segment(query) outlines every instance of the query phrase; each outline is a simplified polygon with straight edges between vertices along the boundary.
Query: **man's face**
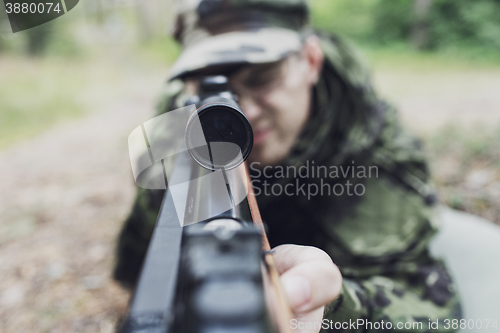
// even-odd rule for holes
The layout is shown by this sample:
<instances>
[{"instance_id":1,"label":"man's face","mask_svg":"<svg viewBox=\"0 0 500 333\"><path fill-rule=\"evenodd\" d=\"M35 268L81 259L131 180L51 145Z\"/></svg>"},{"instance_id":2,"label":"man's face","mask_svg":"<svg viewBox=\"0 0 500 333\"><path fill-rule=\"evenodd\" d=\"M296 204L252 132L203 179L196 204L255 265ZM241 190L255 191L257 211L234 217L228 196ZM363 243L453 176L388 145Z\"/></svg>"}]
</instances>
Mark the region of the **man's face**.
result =
<instances>
[{"instance_id":1,"label":"man's face","mask_svg":"<svg viewBox=\"0 0 500 333\"><path fill-rule=\"evenodd\" d=\"M230 77L231 88L238 97L238 101L253 128L254 134L254 145L248 161L252 162L259 162L263 165L270 165L277 164L287 156L300 134L309 117L310 111L312 88L318 77L321 64L311 63L306 44L300 54L294 54L277 63L247 66Z\"/></svg>"}]
</instances>

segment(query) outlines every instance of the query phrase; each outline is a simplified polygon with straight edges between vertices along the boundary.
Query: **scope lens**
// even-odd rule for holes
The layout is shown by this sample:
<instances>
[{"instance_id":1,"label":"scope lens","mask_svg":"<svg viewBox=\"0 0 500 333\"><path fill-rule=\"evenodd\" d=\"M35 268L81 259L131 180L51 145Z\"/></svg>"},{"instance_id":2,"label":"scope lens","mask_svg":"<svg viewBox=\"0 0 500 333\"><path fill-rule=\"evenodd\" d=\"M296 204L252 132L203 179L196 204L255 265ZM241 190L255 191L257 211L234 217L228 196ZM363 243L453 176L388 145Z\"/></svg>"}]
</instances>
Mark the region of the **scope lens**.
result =
<instances>
[{"instance_id":1,"label":"scope lens","mask_svg":"<svg viewBox=\"0 0 500 333\"><path fill-rule=\"evenodd\" d=\"M205 168L213 170L224 168L227 170L232 169L243 163L250 153L253 145L253 132L248 120L241 111L229 105L215 103L204 106L198 110L197 115L204 137L206 144L202 145L199 144L200 140L196 138L200 134L196 132L199 126L194 125L196 117L192 117L188 124L186 132L186 141L187 147L193 158Z\"/></svg>"}]
</instances>

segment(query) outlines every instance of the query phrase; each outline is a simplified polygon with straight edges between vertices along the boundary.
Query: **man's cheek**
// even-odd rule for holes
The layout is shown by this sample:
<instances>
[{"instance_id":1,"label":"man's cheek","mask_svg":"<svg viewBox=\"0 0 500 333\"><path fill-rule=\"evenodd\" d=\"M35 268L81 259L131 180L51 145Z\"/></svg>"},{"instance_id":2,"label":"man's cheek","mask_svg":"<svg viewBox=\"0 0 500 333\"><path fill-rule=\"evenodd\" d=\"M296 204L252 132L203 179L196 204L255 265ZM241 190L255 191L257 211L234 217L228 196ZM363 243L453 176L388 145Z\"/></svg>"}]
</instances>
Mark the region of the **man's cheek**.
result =
<instances>
[{"instance_id":1,"label":"man's cheek","mask_svg":"<svg viewBox=\"0 0 500 333\"><path fill-rule=\"evenodd\" d=\"M266 109L270 111L278 111L284 108L290 103L292 96L290 92L283 90L279 88L263 96L261 96L262 106Z\"/></svg>"}]
</instances>

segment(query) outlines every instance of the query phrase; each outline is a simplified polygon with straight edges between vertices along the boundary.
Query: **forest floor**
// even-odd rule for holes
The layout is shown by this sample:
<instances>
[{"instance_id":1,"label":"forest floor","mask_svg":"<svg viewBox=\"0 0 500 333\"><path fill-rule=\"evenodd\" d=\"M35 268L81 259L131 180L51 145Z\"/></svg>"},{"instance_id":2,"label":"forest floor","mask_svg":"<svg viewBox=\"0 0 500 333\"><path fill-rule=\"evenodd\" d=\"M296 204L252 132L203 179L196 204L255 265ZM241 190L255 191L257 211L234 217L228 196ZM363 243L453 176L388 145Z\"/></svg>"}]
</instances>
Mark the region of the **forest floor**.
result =
<instances>
[{"instance_id":1,"label":"forest floor","mask_svg":"<svg viewBox=\"0 0 500 333\"><path fill-rule=\"evenodd\" d=\"M420 68L393 68L382 65L375 72L374 79L381 94L398 107L402 122L407 129L421 138L430 157L432 175L437 188L441 202L453 208L481 216L500 225L500 147L500 72L500 68Z\"/></svg>"}]
</instances>

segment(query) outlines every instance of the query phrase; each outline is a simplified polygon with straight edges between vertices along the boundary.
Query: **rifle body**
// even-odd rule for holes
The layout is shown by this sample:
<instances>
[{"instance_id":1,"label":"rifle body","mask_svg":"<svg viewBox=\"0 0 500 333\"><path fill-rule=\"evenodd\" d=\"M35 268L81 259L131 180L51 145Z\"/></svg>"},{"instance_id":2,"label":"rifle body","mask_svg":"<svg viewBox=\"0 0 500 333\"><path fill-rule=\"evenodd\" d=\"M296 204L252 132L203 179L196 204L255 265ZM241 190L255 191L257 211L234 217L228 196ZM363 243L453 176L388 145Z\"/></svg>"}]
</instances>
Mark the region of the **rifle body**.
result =
<instances>
[{"instance_id":1,"label":"rifle body","mask_svg":"<svg viewBox=\"0 0 500 333\"><path fill-rule=\"evenodd\" d=\"M278 282L279 278L264 230L246 167L243 162L250 152L254 140L250 125L234 100L218 100L216 91L220 90L222 80L218 77L207 79L204 89L210 93L200 104L196 116L200 115L196 122L188 123L186 131L186 143L188 151L178 154L169 182L176 183L189 178L183 222L179 220L171 191L167 189L160 210L135 293L130 304L129 313L121 331L125 333L139 332L172 333L224 333L234 332L255 333L284 332L291 314ZM205 181L207 172L222 172L226 190L232 204L229 210L222 209L220 197L213 195L213 188L221 185ZM195 142L200 139L190 134L191 128L196 128L197 122L202 125L208 147L190 146L190 142ZM267 308L265 295L274 295L273 309ZM245 199L238 200L238 193L249 193ZM273 284L273 288L265 288L268 283ZM234 160L237 154L242 161ZM224 149L216 150L217 144Z\"/></svg>"}]
</instances>

